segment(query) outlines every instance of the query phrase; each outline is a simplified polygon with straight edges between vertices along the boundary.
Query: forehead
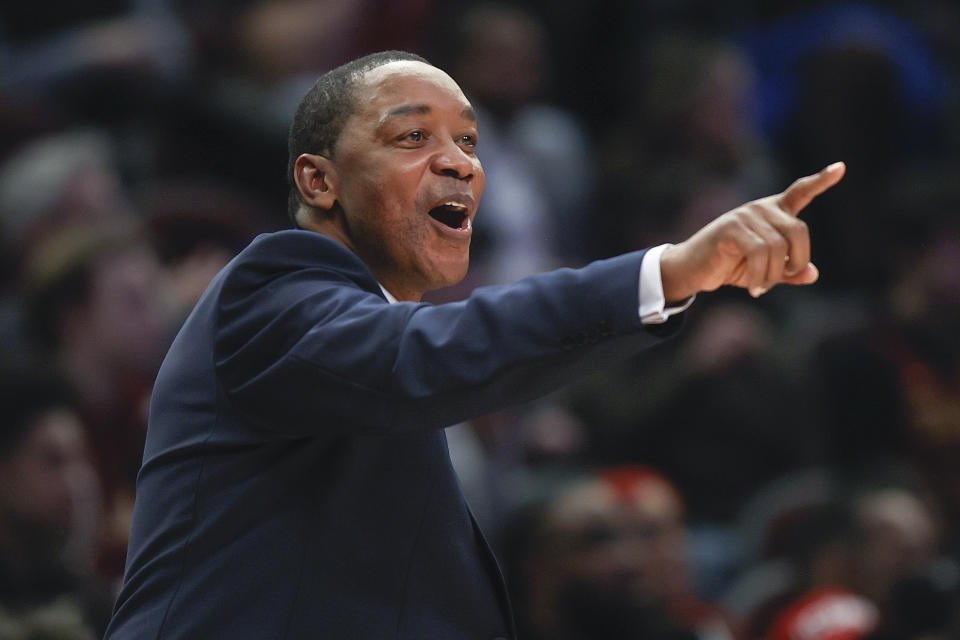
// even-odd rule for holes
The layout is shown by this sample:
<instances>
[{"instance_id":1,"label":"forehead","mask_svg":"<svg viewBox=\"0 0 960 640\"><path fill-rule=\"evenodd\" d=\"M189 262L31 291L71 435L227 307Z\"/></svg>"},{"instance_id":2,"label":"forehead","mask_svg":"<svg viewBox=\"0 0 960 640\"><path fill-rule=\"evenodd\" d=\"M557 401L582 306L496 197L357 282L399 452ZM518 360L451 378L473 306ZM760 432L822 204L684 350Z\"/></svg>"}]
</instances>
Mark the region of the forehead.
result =
<instances>
[{"instance_id":1,"label":"forehead","mask_svg":"<svg viewBox=\"0 0 960 640\"><path fill-rule=\"evenodd\" d=\"M425 105L437 111L451 110L459 113L471 105L456 82L447 74L438 68L416 61L394 61L366 72L356 85L356 115L380 120L394 108L404 105Z\"/></svg>"}]
</instances>

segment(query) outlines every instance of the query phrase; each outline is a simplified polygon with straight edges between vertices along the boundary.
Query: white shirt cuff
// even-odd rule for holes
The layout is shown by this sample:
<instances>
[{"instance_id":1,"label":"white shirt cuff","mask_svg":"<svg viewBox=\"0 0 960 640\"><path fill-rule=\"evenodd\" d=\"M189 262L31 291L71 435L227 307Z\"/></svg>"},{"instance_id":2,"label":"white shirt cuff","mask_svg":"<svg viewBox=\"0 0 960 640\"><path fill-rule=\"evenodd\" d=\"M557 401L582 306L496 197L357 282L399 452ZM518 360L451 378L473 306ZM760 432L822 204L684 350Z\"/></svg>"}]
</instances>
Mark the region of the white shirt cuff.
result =
<instances>
[{"instance_id":1,"label":"white shirt cuff","mask_svg":"<svg viewBox=\"0 0 960 640\"><path fill-rule=\"evenodd\" d=\"M667 307L663 291L660 263L662 253L671 244L665 244L646 250L641 265L639 283L639 316L643 324L661 324L666 322L671 316L683 312L693 303L695 296L690 297L678 305Z\"/></svg>"}]
</instances>

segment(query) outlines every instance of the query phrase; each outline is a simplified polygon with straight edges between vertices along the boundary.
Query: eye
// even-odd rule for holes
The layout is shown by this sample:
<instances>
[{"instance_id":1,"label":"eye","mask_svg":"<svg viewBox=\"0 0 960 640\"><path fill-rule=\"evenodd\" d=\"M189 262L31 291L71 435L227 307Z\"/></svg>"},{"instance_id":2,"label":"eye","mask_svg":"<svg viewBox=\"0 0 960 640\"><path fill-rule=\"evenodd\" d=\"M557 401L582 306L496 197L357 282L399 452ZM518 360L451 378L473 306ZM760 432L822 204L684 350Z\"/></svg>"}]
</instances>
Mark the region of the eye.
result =
<instances>
[{"instance_id":1,"label":"eye","mask_svg":"<svg viewBox=\"0 0 960 640\"><path fill-rule=\"evenodd\" d=\"M473 135L466 134L458 137L458 143L470 147L476 147L478 141L477 136Z\"/></svg>"},{"instance_id":2,"label":"eye","mask_svg":"<svg viewBox=\"0 0 960 640\"><path fill-rule=\"evenodd\" d=\"M421 130L416 130L408 133L403 136L403 140L418 143L422 142L426 138L425 133Z\"/></svg>"}]
</instances>

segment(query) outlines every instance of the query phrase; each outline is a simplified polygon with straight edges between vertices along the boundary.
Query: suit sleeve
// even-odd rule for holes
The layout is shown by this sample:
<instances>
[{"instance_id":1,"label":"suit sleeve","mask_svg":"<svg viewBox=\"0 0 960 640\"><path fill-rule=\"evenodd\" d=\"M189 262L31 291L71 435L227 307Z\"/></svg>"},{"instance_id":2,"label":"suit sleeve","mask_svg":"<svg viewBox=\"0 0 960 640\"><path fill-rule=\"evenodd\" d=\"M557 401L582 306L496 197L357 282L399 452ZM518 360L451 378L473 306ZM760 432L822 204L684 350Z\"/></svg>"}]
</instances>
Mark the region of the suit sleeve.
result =
<instances>
[{"instance_id":1,"label":"suit sleeve","mask_svg":"<svg viewBox=\"0 0 960 640\"><path fill-rule=\"evenodd\" d=\"M405 430L438 428L535 398L607 364L629 356L674 332L677 322L645 328L639 320L637 284L643 251L597 262L578 270L564 269L527 278L513 285L479 288L466 301L439 305L404 303L391 304L335 271L323 266L295 269L265 277L257 265L240 266L228 279L222 291L215 340L215 359L218 377L227 396L237 408L263 427L293 435L348 432L387 433Z\"/></svg>"}]
</instances>

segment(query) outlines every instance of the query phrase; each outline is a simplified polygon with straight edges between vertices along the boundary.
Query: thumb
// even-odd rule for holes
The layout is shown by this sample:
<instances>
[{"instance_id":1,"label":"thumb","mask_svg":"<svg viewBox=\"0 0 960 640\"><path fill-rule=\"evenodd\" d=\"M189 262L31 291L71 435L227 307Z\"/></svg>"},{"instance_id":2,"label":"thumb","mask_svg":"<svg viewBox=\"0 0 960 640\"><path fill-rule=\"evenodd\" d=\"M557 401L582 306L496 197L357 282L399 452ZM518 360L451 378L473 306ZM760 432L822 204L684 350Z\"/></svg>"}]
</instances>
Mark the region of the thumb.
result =
<instances>
[{"instance_id":1,"label":"thumb","mask_svg":"<svg viewBox=\"0 0 960 640\"><path fill-rule=\"evenodd\" d=\"M828 166L819 173L800 178L793 183L779 196L778 203L781 208L788 213L795 216L803 209L816 197L837 183L843 177L846 168L844 162L837 162Z\"/></svg>"},{"instance_id":2,"label":"thumb","mask_svg":"<svg viewBox=\"0 0 960 640\"><path fill-rule=\"evenodd\" d=\"M806 285L814 283L818 280L820 273L817 267L811 262L798 273L791 276L785 276L783 282L787 284L798 285Z\"/></svg>"}]
</instances>

